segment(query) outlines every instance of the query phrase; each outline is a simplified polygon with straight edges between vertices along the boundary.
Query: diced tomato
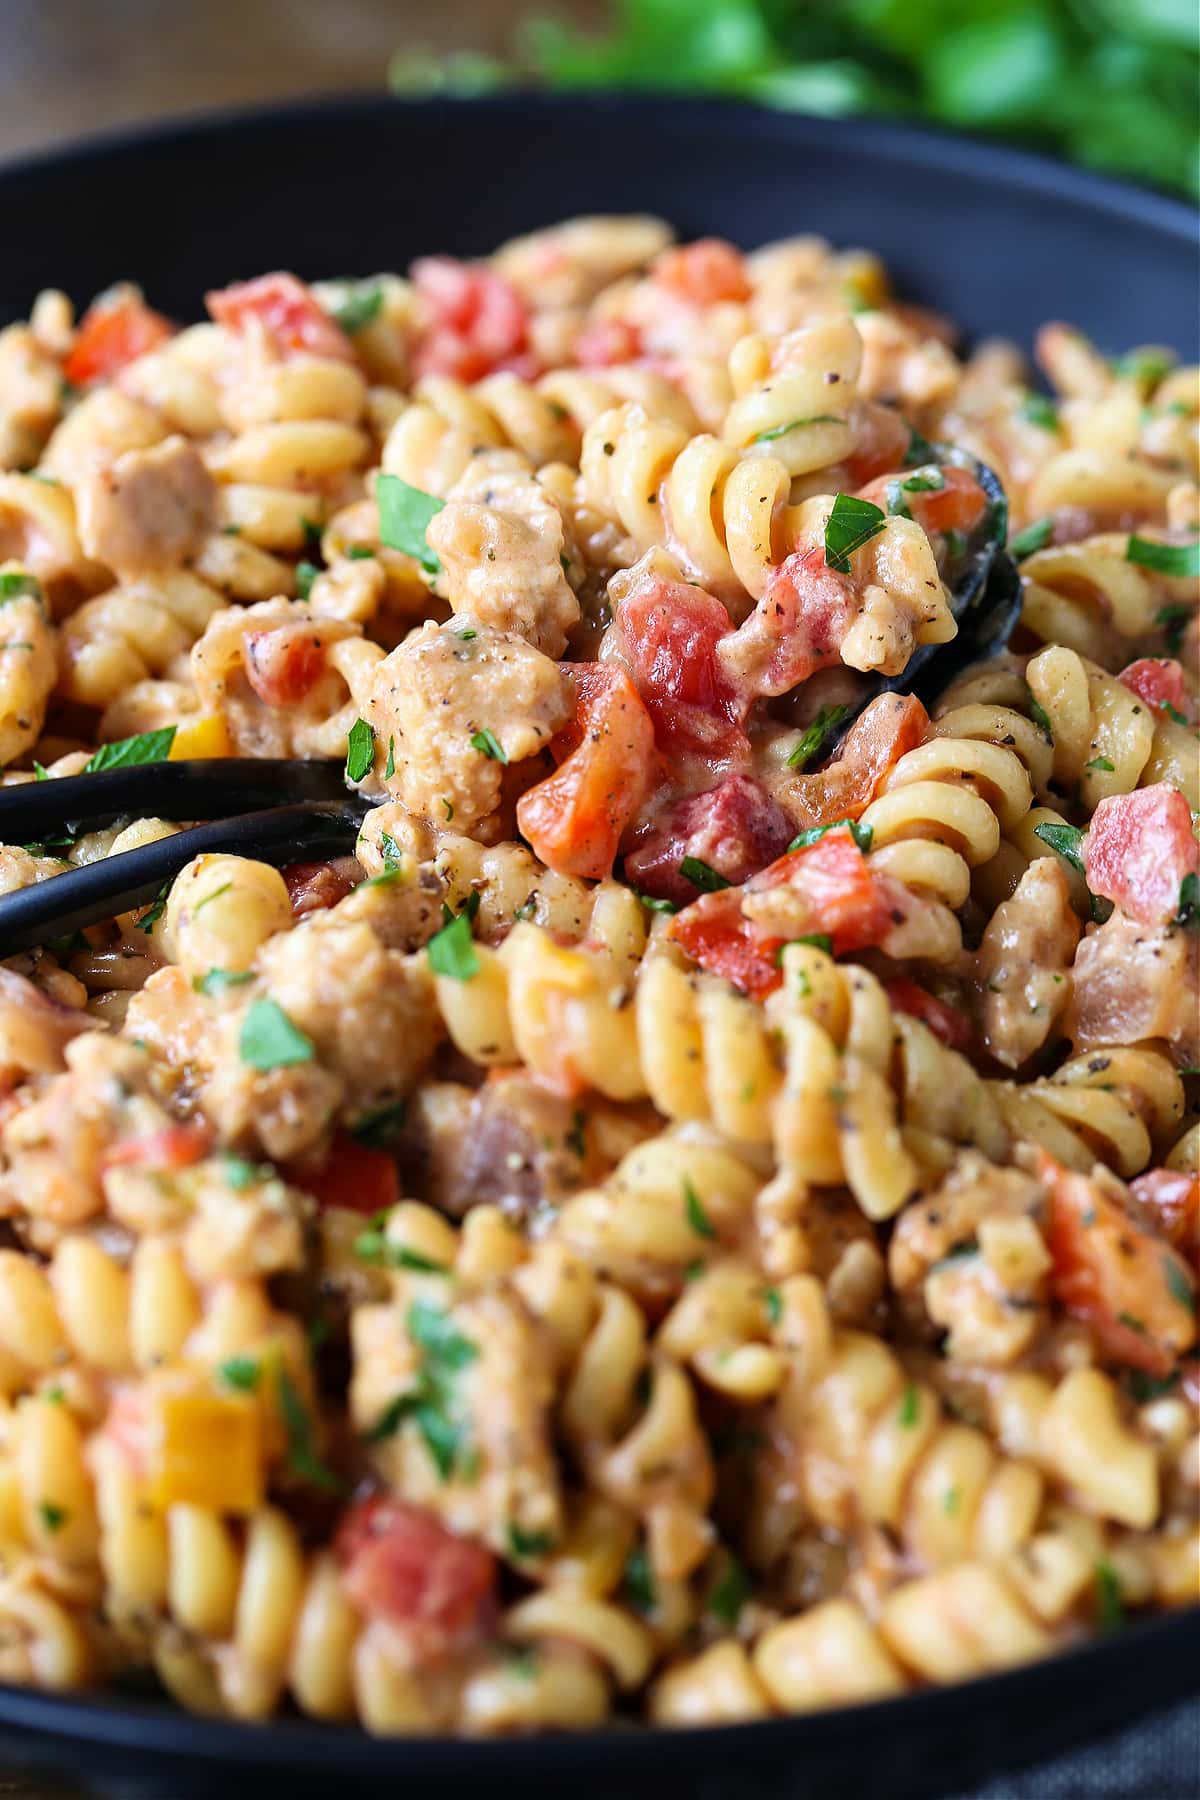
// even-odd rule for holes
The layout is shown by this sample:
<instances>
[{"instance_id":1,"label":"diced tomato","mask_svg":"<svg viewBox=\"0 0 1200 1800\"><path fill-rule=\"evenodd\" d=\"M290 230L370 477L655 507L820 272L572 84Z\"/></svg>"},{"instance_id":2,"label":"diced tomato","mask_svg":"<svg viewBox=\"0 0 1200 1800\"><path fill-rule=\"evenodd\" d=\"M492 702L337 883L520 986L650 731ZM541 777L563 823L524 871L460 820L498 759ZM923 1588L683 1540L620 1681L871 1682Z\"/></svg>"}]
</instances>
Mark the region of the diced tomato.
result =
<instances>
[{"instance_id":1,"label":"diced tomato","mask_svg":"<svg viewBox=\"0 0 1200 1800\"><path fill-rule=\"evenodd\" d=\"M296 705L308 695L325 669L325 647L308 622L298 622L271 629L247 632L242 640L242 654L247 680L257 696L269 707L286 707Z\"/></svg>"},{"instance_id":2,"label":"diced tomato","mask_svg":"<svg viewBox=\"0 0 1200 1800\"><path fill-rule=\"evenodd\" d=\"M173 335L173 328L166 318L149 308L135 295L120 292L111 305L100 301L88 309L79 325L72 348L63 365L65 378L78 388L111 377L128 364L160 345Z\"/></svg>"},{"instance_id":3,"label":"diced tomato","mask_svg":"<svg viewBox=\"0 0 1200 1800\"><path fill-rule=\"evenodd\" d=\"M905 420L894 409L872 402L860 402L852 414L856 447L846 464L848 482L852 489L859 489L879 476L898 471L902 468L911 438L911 430Z\"/></svg>"},{"instance_id":4,"label":"diced tomato","mask_svg":"<svg viewBox=\"0 0 1200 1800\"><path fill-rule=\"evenodd\" d=\"M1148 705L1157 709L1171 707L1187 721L1191 721L1192 703L1185 685L1182 666L1177 660L1166 658L1144 658L1135 661L1122 670L1118 679Z\"/></svg>"},{"instance_id":5,"label":"diced tomato","mask_svg":"<svg viewBox=\"0 0 1200 1800\"><path fill-rule=\"evenodd\" d=\"M741 884L782 854L795 833L789 817L755 780L740 773L730 777L713 790L681 799L654 819L625 853L624 862L626 881L646 894L685 904L694 898L695 889L679 872L684 857L697 857L733 884Z\"/></svg>"},{"instance_id":6,"label":"diced tomato","mask_svg":"<svg viewBox=\"0 0 1200 1800\"><path fill-rule=\"evenodd\" d=\"M957 531L969 534L981 520L988 505L987 495L971 472L953 465L940 467L944 485L938 490L905 492L902 497L913 518L929 534ZM899 471L877 477L860 490L859 497L887 509L889 488L892 481L904 479L905 471Z\"/></svg>"},{"instance_id":7,"label":"diced tomato","mask_svg":"<svg viewBox=\"0 0 1200 1800\"><path fill-rule=\"evenodd\" d=\"M1165 924L1175 917L1181 906L1181 886L1186 875L1197 873L1198 848L1186 799L1170 782L1163 782L1131 793L1104 798L1097 807L1082 846L1087 884L1093 893L1111 899L1122 911L1145 925Z\"/></svg>"},{"instance_id":8,"label":"diced tomato","mask_svg":"<svg viewBox=\"0 0 1200 1800\"><path fill-rule=\"evenodd\" d=\"M250 320L257 320L276 351L283 355L301 353L352 360L355 354L349 338L316 299L309 287L293 274L280 271L207 293L206 304L212 319L236 333L242 333Z\"/></svg>"},{"instance_id":9,"label":"diced tomato","mask_svg":"<svg viewBox=\"0 0 1200 1800\"><path fill-rule=\"evenodd\" d=\"M888 771L909 751L924 743L929 730L929 716L917 696L886 694L875 698L849 729L836 759L823 769L793 777L787 796L789 810L799 829L828 824L847 818L857 819L875 797Z\"/></svg>"},{"instance_id":10,"label":"diced tomato","mask_svg":"<svg viewBox=\"0 0 1200 1800\"><path fill-rule=\"evenodd\" d=\"M1200 1177L1193 1171L1158 1168L1146 1172L1131 1183L1131 1191L1150 1222L1159 1228L1172 1244L1191 1260L1194 1267L1200 1264Z\"/></svg>"},{"instance_id":11,"label":"diced tomato","mask_svg":"<svg viewBox=\"0 0 1200 1800\"><path fill-rule=\"evenodd\" d=\"M723 301L741 301L750 298L752 291L743 254L726 241L712 237L663 251L654 265L653 280L676 297L696 307L704 307Z\"/></svg>"},{"instance_id":12,"label":"diced tomato","mask_svg":"<svg viewBox=\"0 0 1200 1800\"><path fill-rule=\"evenodd\" d=\"M669 759L696 753L716 765L747 758L750 749L742 725L746 709L716 658L717 645L732 633L728 613L719 600L693 585L650 572L617 603L616 616L622 647L634 684L652 720L658 747Z\"/></svg>"},{"instance_id":13,"label":"diced tomato","mask_svg":"<svg viewBox=\"0 0 1200 1800\"><path fill-rule=\"evenodd\" d=\"M549 746L561 763L554 774L524 793L517 806L517 826L542 861L557 873L598 880L610 874L621 837L640 804L653 772L654 742L652 722L626 672L609 664L564 665L563 673L575 688L576 708L572 721Z\"/></svg>"},{"instance_id":14,"label":"diced tomato","mask_svg":"<svg viewBox=\"0 0 1200 1800\"><path fill-rule=\"evenodd\" d=\"M119 1142L103 1153L102 1166L105 1170L118 1167L140 1167L158 1171L179 1169L198 1162L208 1155L213 1143L213 1133L209 1126L197 1124L178 1124Z\"/></svg>"},{"instance_id":15,"label":"diced tomato","mask_svg":"<svg viewBox=\"0 0 1200 1800\"><path fill-rule=\"evenodd\" d=\"M361 877L352 858L343 858L337 862L327 861L300 862L286 865L279 870L288 889L294 915L298 918L315 911L331 908L351 892Z\"/></svg>"},{"instance_id":16,"label":"diced tomato","mask_svg":"<svg viewBox=\"0 0 1200 1800\"><path fill-rule=\"evenodd\" d=\"M413 361L417 375L444 374L471 383L502 367L521 373L536 373L528 356L528 310L518 291L505 279L483 266L466 263L447 256L419 259L412 267L412 279L432 318L415 347Z\"/></svg>"},{"instance_id":17,"label":"diced tomato","mask_svg":"<svg viewBox=\"0 0 1200 1800\"><path fill-rule=\"evenodd\" d=\"M596 319L584 326L575 341L573 352L575 364L585 368L598 368L630 363L643 353L639 329L631 323L614 319Z\"/></svg>"},{"instance_id":18,"label":"diced tomato","mask_svg":"<svg viewBox=\"0 0 1200 1800\"><path fill-rule=\"evenodd\" d=\"M886 982L886 991L893 1008L919 1019L949 1048L965 1054L971 1048L973 1032L970 1018L959 1008L937 999L908 977L898 976Z\"/></svg>"},{"instance_id":19,"label":"diced tomato","mask_svg":"<svg viewBox=\"0 0 1200 1800\"><path fill-rule=\"evenodd\" d=\"M336 1207L372 1215L398 1203L400 1195L397 1165L388 1153L361 1145L348 1135L339 1133L334 1136L324 1160L316 1169L291 1164L286 1171L288 1180L308 1193L323 1207Z\"/></svg>"},{"instance_id":20,"label":"diced tomato","mask_svg":"<svg viewBox=\"0 0 1200 1800\"><path fill-rule=\"evenodd\" d=\"M1062 1166L1045 1151L1038 1152L1038 1175L1050 1190L1051 1201L1047 1242L1053 1262L1052 1284L1057 1298L1072 1314L1087 1320L1109 1357L1161 1378L1196 1340L1195 1280L1185 1261L1165 1239L1139 1223L1092 1179Z\"/></svg>"},{"instance_id":21,"label":"diced tomato","mask_svg":"<svg viewBox=\"0 0 1200 1800\"><path fill-rule=\"evenodd\" d=\"M716 659L725 679L745 704L755 698L785 694L821 668L838 664L840 647L857 609L849 580L826 567L823 545L811 544L792 553L771 572L765 593L751 615L720 643Z\"/></svg>"},{"instance_id":22,"label":"diced tomato","mask_svg":"<svg viewBox=\"0 0 1200 1800\"><path fill-rule=\"evenodd\" d=\"M428 1665L471 1646L491 1626L495 1613L496 1561L488 1549L453 1534L429 1513L378 1494L356 1502L344 1514L333 1543L346 1595L366 1620L384 1624L396 1632L412 1666Z\"/></svg>"},{"instance_id":23,"label":"diced tomato","mask_svg":"<svg viewBox=\"0 0 1200 1800\"><path fill-rule=\"evenodd\" d=\"M829 935L835 956L880 944L894 924L892 898L886 883L877 878L848 831L834 831L807 846L786 853L741 888L704 895L673 918L667 932L698 964L757 997L772 990L781 980L776 954L786 939L764 933L745 917L741 904L746 894L786 885L801 903L794 936Z\"/></svg>"}]
</instances>

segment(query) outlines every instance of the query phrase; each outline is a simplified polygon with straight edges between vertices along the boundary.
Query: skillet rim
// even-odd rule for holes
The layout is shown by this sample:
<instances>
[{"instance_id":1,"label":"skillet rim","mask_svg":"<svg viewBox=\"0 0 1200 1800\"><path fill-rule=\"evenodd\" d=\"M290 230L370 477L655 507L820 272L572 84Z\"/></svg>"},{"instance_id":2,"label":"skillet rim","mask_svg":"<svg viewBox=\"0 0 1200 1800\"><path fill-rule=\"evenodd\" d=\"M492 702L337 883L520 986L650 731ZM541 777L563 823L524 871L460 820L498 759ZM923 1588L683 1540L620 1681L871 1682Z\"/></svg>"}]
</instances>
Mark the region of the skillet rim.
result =
<instances>
[{"instance_id":1,"label":"skillet rim","mask_svg":"<svg viewBox=\"0 0 1200 1800\"><path fill-rule=\"evenodd\" d=\"M137 1702L111 1691L56 1693L0 1683L0 1724L61 1741L170 1758L190 1757L211 1766L239 1762L263 1769L354 1770L370 1777L405 1772L472 1775L498 1768L561 1773L585 1761L613 1769L667 1748L693 1766L707 1756L723 1764L740 1754L813 1751L856 1736L881 1745L902 1733L943 1729L981 1709L1013 1710L1026 1692L1052 1685L1067 1695L1075 1688L1103 1688L1140 1660L1168 1670L1200 1655L1200 1604L1176 1612L1136 1620L1120 1635L1088 1642L1038 1662L943 1687L922 1688L882 1701L748 1723L684 1728L612 1727L554 1735L475 1740L448 1736L373 1738L356 1726L327 1725L290 1715L256 1723L195 1716L169 1701ZM1127 219L1177 242L1181 252L1196 255L1196 213L1188 201L1034 151L927 124L865 118L833 119L722 98L596 91L549 94L521 89L481 97L409 99L369 91L294 96L260 106L235 105L107 128L0 162L0 198L23 183L171 145L199 147L237 133L252 139L318 123L324 130L399 115L494 118L533 113L547 122L609 122L627 116L672 132L729 126L789 145L853 143L856 153L903 164L918 174L935 174L952 155L957 173L988 187L1007 185L1035 199L1039 192L1115 221ZM1178 1676L1168 1686L1173 1697L1185 1690Z\"/></svg>"}]
</instances>

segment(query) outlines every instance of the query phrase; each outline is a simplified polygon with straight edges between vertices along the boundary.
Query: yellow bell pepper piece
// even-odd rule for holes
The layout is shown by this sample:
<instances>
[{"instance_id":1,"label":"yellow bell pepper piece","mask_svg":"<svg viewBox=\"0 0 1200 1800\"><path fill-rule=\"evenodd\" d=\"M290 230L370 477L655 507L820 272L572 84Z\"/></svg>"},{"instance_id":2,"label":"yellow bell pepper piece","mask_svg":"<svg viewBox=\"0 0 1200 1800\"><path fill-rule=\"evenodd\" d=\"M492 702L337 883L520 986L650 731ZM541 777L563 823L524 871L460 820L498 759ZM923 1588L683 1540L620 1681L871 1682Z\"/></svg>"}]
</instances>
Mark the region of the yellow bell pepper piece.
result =
<instances>
[{"instance_id":1,"label":"yellow bell pepper piece","mask_svg":"<svg viewBox=\"0 0 1200 1800\"><path fill-rule=\"evenodd\" d=\"M190 1504L230 1513L249 1514L263 1503L264 1475L260 1408L253 1396L244 1393L214 1394L195 1387L161 1389L151 1397L148 1408L149 1486L152 1500L158 1505Z\"/></svg>"},{"instance_id":2,"label":"yellow bell pepper piece","mask_svg":"<svg viewBox=\"0 0 1200 1800\"><path fill-rule=\"evenodd\" d=\"M182 720L178 725L169 755L170 760L226 757L232 753L232 746L224 720L220 715L198 713Z\"/></svg>"}]
</instances>

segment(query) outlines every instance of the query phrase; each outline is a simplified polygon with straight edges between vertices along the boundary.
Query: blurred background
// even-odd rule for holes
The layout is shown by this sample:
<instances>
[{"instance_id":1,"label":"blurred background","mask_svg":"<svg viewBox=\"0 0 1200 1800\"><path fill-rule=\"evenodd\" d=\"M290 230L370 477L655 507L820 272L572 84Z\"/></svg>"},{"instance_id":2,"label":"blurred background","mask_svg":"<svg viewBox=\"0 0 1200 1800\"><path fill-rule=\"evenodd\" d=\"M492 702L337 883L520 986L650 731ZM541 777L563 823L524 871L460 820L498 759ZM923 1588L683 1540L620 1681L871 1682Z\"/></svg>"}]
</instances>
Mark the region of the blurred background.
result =
<instances>
[{"instance_id":1,"label":"blurred background","mask_svg":"<svg viewBox=\"0 0 1200 1800\"><path fill-rule=\"evenodd\" d=\"M1196 0L530 0L525 6L506 0L291 0L0 0L0 157L9 157L99 129L211 107L328 91L476 92L530 82L555 87L620 86L720 93L818 113L911 116L1016 140L1160 187L1200 197L1200 6Z\"/></svg>"}]
</instances>

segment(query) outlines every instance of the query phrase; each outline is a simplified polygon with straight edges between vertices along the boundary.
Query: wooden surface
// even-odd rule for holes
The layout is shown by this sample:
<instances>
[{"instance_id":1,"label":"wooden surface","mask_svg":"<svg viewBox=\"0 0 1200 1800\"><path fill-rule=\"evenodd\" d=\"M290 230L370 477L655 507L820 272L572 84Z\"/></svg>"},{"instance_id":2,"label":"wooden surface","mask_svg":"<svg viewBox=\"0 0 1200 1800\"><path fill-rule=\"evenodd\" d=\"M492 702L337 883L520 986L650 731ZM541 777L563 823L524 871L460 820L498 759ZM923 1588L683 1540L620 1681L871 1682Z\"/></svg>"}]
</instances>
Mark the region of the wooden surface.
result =
<instances>
[{"instance_id":1,"label":"wooden surface","mask_svg":"<svg viewBox=\"0 0 1200 1800\"><path fill-rule=\"evenodd\" d=\"M328 91L383 90L389 61L396 51L426 49L439 53L470 48L503 54L524 8L518 0L0 0L0 158L70 140L94 130L210 107ZM529 10L550 11L595 26L604 15L602 0L539 0Z\"/></svg>"}]
</instances>

